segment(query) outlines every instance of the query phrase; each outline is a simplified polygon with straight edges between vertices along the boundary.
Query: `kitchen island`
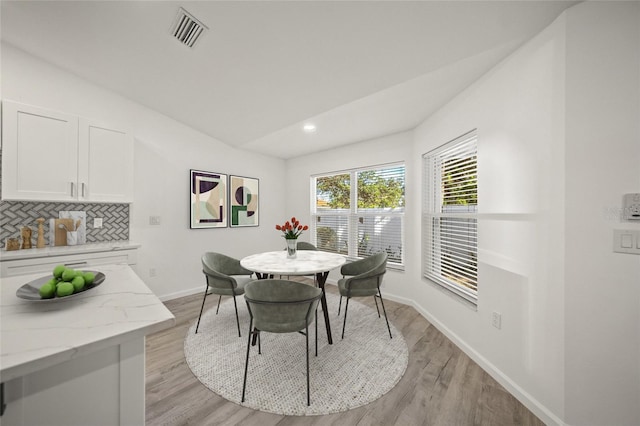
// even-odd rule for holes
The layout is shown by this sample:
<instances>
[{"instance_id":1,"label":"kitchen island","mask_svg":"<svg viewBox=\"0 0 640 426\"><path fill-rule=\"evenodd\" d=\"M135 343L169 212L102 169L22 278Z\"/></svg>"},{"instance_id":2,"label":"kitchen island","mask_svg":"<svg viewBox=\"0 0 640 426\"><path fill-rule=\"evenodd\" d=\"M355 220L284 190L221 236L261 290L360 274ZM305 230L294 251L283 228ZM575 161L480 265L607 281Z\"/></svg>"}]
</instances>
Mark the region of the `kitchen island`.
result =
<instances>
[{"instance_id":1,"label":"kitchen island","mask_svg":"<svg viewBox=\"0 0 640 426\"><path fill-rule=\"evenodd\" d=\"M176 318L170 312L127 264L115 264L90 268L105 273L105 282L92 289L66 299L51 301L26 301L16 296L16 290L24 284L45 275L41 273L2 278L0 285L0 380L2 384L2 402L6 407L0 421L2 425L24 424L71 425L144 425L145 371L144 366L145 336L173 326Z\"/></svg>"}]
</instances>

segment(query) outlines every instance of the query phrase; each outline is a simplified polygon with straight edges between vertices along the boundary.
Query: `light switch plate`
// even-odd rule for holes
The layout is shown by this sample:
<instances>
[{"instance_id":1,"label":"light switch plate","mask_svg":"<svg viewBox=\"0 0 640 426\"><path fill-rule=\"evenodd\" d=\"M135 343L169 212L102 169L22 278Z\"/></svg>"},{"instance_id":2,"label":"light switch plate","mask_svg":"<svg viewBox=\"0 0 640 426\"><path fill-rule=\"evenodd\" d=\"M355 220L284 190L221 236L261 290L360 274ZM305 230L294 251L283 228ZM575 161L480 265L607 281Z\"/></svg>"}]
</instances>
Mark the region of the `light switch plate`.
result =
<instances>
[{"instance_id":1,"label":"light switch plate","mask_svg":"<svg viewBox=\"0 0 640 426\"><path fill-rule=\"evenodd\" d=\"M103 225L103 218L94 218L93 223L93 228L101 228Z\"/></svg>"},{"instance_id":2,"label":"light switch plate","mask_svg":"<svg viewBox=\"0 0 640 426\"><path fill-rule=\"evenodd\" d=\"M614 230L613 247L614 252L634 254L640 254L640 230Z\"/></svg>"}]
</instances>

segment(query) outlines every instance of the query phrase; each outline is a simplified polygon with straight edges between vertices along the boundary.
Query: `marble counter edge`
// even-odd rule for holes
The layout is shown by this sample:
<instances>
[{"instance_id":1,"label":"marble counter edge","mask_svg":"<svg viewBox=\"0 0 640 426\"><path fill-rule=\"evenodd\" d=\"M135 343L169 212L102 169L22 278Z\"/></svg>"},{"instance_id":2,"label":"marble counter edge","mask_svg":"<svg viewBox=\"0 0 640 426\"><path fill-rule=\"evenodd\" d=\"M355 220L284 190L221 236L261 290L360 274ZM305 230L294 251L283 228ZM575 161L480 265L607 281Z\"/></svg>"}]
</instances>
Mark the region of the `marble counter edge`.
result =
<instances>
[{"instance_id":1,"label":"marble counter edge","mask_svg":"<svg viewBox=\"0 0 640 426\"><path fill-rule=\"evenodd\" d=\"M6 368L0 366L0 382L4 382L33 373L82 356L138 338L142 338L148 335L173 327L175 324L175 318L172 314L171 318L167 318L155 323L133 330L97 341L59 351L25 363L19 364Z\"/></svg>"},{"instance_id":2,"label":"marble counter edge","mask_svg":"<svg viewBox=\"0 0 640 426\"><path fill-rule=\"evenodd\" d=\"M25 249L12 251L8 251L4 250L0 251L0 262L5 261L19 260L40 258L81 254L90 253L135 249L141 247L141 244L129 241L114 241L112 242L94 243L72 246L63 246Z\"/></svg>"}]
</instances>

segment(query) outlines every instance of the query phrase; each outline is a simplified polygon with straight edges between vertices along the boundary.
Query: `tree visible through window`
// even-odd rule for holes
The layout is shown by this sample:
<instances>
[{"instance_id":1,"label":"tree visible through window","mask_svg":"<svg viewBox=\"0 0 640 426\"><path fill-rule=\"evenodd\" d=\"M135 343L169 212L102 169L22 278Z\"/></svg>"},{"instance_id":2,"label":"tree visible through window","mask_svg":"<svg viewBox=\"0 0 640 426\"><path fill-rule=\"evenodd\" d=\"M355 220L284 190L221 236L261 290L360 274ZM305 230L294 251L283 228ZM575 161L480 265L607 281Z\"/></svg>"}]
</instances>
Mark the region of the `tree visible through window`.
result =
<instances>
[{"instance_id":1,"label":"tree visible through window","mask_svg":"<svg viewBox=\"0 0 640 426\"><path fill-rule=\"evenodd\" d=\"M402 232L403 226L405 179L404 164L388 166L356 170L313 178L314 195L316 200L315 208L312 214L314 224L313 229L318 249L344 254L353 258L363 258L380 251L387 251L389 263L403 264L403 241Z\"/></svg>"}]
</instances>

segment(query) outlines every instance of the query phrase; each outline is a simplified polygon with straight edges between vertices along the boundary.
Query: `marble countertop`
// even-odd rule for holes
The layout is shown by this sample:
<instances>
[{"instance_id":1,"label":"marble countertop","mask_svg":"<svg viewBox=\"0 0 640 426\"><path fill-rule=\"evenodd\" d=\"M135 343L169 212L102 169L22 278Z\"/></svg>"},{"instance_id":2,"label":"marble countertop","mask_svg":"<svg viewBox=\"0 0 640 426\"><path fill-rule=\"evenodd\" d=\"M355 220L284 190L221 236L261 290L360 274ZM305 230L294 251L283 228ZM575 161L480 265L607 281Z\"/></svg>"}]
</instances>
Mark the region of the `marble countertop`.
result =
<instances>
[{"instance_id":1,"label":"marble countertop","mask_svg":"<svg viewBox=\"0 0 640 426\"><path fill-rule=\"evenodd\" d=\"M110 241L112 242L93 243L71 246L49 246L42 248L35 248L10 251L2 250L0 253L0 261L27 259L44 257L59 256L97 252L101 252L114 250L123 250L139 248L140 244L129 241Z\"/></svg>"},{"instance_id":2,"label":"marble countertop","mask_svg":"<svg viewBox=\"0 0 640 426\"><path fill-rule=\"evenodd\" d=\"M127 340L141 337L171 327L175 324L175 317L143 282L127 264L100 266L94 269L104 273L107 278L101 285L67 300L62 299L52 302L30 302L16 297L16 290L24 284L44 275L36 274L4 278L0 287L0 380L4 382L110 346L116 345Z\"/></svg>"},{"instance_id":3,"label":"marble countertop","mask_svg":"<svg viewBox=\"0 0 640 426\"><path fill-rule=\"evenodd\" d=\"M345 263L346 259L343 255L313 250L298 250L295 259L287 259L287 251L280 251L268 252L251 255L241 259L240 263L245 268L255 272L284 275L305 275L309 274L329 271Z\"/></svg>"}]
</instances>

